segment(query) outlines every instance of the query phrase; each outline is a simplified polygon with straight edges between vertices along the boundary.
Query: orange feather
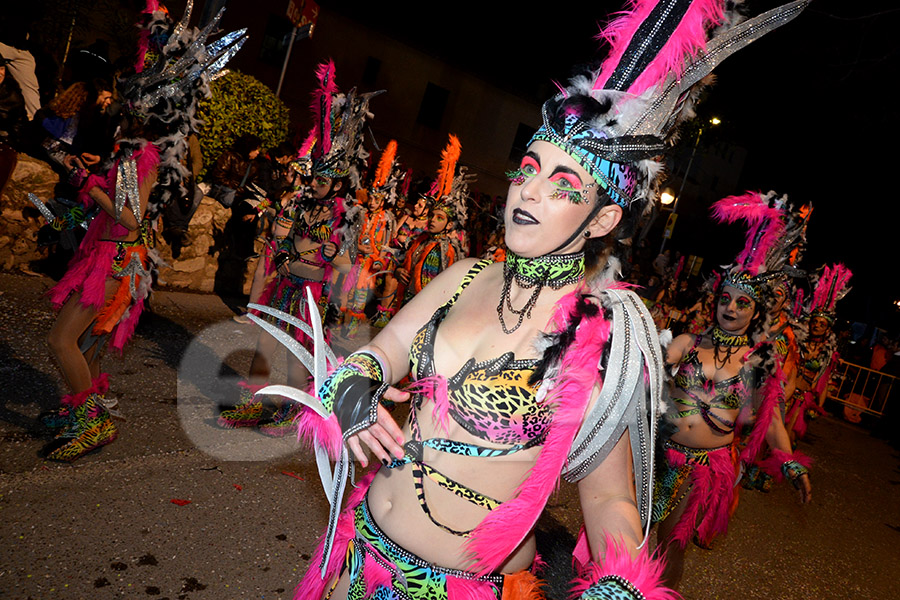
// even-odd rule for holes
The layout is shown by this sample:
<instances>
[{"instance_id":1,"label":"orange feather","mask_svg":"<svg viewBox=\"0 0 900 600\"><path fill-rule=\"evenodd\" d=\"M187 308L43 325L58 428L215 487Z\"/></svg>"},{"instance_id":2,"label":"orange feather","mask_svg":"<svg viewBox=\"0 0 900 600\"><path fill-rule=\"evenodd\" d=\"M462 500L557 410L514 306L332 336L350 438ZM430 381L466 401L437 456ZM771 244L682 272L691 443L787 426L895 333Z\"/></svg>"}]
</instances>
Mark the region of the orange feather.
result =
<instances>
[{"instance_id":1,"label":"orange feather","mask_svg":"<svg viewBox=\"0 0 900 600\"><path fill-rule=\"evenodd\" d=\"M455 135L451 134L447 145L443 151L440 166L435 184L436 192L435 196L438 198L448 195L451 191L457 163L461 153L461 144L459 140Z\"/></svg>"},{"instance_id":2,"label":"orange feather","mask_svg":"<svg viewBox=\"0 0 900 600\"><path fill-rule=\"evenodd\" d=\"M387 145L381 157L375 173L373 188L380 188L385 186L392 171L393 164L397 151L397 141L391 140Z\"/></svg>"}]
</instances>

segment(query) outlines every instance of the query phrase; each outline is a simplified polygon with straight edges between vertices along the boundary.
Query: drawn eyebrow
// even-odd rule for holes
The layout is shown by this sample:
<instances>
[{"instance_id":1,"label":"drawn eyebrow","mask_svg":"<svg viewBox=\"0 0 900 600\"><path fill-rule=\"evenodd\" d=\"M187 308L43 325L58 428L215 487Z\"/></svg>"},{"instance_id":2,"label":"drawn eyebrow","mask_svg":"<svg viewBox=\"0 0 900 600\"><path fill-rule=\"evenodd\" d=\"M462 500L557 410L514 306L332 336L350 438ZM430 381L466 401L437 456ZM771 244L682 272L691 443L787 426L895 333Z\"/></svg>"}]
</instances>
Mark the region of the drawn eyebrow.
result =
<instances>
[{"instance_id":1,"label":"drawn eyebrow","mask_svg":"<svg viewBox=\"0 0 900 600\"><path fill-rule=\"evenodd\" d=\"M557 165L554 169L551 176L559 173L563 173L570 174L576 177L580 182L581 180L578 174L575 170L570 168L563 165Z\"/></svg>"},{"instance_id":2,"label":"drawn eyebrow","mask_svg":"<svg viewBox=\"0 0 900 600\"><path fill-rule=\"evenodd\" d=\"M572 176L578 183L579 188L583 188L585 185L581 179L578 173L572 169L563 165L557 165L554 169L550 175L550 179L551 178L559 174L567 174Z\"/></svg>"},{"instance_id":3,"label":"drawn eyebrow","mask_svg":"<svg viewBox=\"0 0 900 600\"><path fill-rule=\"evenodd\" d=\"M540 158L535 152L531 151L526 151L524 155L523 154L523 159L527 157L529 157L533 159L540 167L541 163Z\"/></svg>"}]
</instances>

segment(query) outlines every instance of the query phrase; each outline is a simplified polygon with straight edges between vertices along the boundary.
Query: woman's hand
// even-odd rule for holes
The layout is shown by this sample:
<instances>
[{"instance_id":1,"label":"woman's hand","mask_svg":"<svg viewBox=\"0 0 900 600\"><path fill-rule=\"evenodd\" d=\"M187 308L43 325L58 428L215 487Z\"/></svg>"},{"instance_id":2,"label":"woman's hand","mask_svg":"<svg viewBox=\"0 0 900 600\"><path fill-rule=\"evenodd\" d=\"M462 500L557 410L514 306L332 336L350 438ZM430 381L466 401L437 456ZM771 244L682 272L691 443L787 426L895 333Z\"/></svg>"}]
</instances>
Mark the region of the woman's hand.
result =
<instances>
[{"instance_id":1,"label":"woman's hand","mask_svg":"<svg viewBox=\"0 0 900 600\"><path fill-rule=\"evenodd\" d=\"M330 262L336 257L339 250L337 244L331 241L327 241L322 244L321 249L321 253L324 259Z\"/></svg>"},{"instance_id":2,"label":"woman's hand","mask_svg":"<svg viewBox=\"0 0 900 600\"><path fill-rule=\"evenodd\" d=\"M410 277L410 272L406 269L401 267L396 269L394 273L396 278L405 285L409 283Z\"/></svg>"},{"instance_id":3,"label":"woman's hand","mask_svg":"<svg viewBox=\"0 0 900 600\"><path fill-rule=\"evenodd\" d=\"M66 155L62 162L66 168L70 171L74 169L83 169L84 167L83 163L77 156L73 155Z\"/></svg>"},{"instance_id":4,"label":"woman's hand","mask_svg":"<svg viewBox=\"0 0 900 600\"><path fill-rule=\"evenodd\" d=\"M80 154L81 161L87 166L92 166L100 163L101 157L97 155L85 152Z\"/></svg>"},{"instance_id":5,"label":"woman's hand","mask_svg":"<svg viewBox=\"0 0 900 600\"><path fill-rule=\"evenodd\" d=\"M801 504L807 504L811 502L812 498L812 488L808 474L804 474L799 477L797 481L797 485L800 495Z\"/></svg>"},{"instance_id":6,"label":"woman's hand","mask_svg":"<svg viewBox=\"0 0 900 600\"><path fill-rule=\"evenodd\" d=\"M347 444L362 467L368 466L368 458L366 450L362 446L363 442L375 457L385 464L392 462L393 458L402 458L405 452L402 446L404 442L402 431L388 411L383 405L379 405L377 411L377 419L376 423L347 439ZM408 402L411 394L390 386L385 392L383 398L396 402Z\"/></svg>"}]
</instances>

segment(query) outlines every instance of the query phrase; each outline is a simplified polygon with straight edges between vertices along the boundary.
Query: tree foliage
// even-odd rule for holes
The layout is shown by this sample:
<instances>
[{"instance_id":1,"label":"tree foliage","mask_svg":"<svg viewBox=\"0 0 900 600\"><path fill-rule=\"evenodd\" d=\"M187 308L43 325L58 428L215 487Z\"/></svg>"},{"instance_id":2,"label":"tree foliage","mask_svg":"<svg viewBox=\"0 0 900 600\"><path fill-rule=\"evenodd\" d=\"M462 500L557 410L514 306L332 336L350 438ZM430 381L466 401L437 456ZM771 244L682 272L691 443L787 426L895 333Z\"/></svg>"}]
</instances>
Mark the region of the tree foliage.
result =
<instances>
[{"instance_id":1,"label":"tree foliage","mask_svg":"<svg viewBox=\"0 0 900 600\"><path fill-rule=\"evenodd\" d=\"M231 71L210 84L211 98L200 103L198 117L202 121L199 134L204 166L202 174L212 166L220 155L233 144L236 139L245 134L253 134L261 138L263 151L275 146L287 138L289 123L289 110L270 88L255 78L237 71Z\"/></svg>"}]
</instances>

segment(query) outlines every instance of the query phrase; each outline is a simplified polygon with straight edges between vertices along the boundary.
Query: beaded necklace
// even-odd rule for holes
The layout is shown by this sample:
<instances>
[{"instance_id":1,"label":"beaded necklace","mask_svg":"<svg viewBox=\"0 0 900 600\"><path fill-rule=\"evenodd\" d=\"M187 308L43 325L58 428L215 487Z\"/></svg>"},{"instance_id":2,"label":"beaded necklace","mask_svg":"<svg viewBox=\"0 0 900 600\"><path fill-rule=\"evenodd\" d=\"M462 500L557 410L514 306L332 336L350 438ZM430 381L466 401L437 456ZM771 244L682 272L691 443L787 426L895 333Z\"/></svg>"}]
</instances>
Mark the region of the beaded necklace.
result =
<instances>
[{"instance_id":1,"label":"beaded necklace","mask_svg":"<svg viewBox=\"0 0 900 600\"><path fill-rule=\"evenodd\" d=\"M580 282L585 277L584 252L561 255L551 254L533 258L523 258L508 250L504 264L504 280L497 311L504 334L511 334L521 326L526 316L530 319L532 310L543 287L547 285L554 289L559 289L567 285ZM510 292L513 279L519 287L533 290L525 305L520 309L515 309L511 303ZM517 318L517 323L512 328L508 328L504 319L504 307Z\"/></svg>"},{"instance_id":2,"label":"beaded necklace","mask_svg":"<svg viewBox=\"0 0 900 600\"><path fill-rule=\"evenodd\" d=\"M711 336L714 348L714 365L717 371L723 368L730 360L738 348L750 345L747 333L737 335L726 332L716 323L711 332ZM720 361L719 352L722 347L726 348L724 357Z\"/></svg>"}]
</instances>

